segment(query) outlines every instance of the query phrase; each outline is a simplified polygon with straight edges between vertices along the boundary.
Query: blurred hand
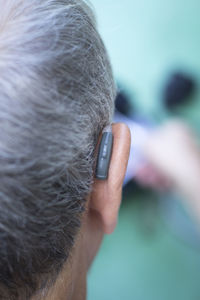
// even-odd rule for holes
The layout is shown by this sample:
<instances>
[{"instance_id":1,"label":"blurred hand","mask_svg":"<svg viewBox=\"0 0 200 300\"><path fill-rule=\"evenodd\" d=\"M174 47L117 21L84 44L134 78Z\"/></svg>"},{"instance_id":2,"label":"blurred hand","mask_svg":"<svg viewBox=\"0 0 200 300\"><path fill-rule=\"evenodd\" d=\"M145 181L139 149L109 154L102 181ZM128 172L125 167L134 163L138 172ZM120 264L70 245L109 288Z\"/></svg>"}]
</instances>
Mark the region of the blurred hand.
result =
<instances>
[{"instance_id":1,"label":"blurred hand","mask_svg":"<svg viewBox=\"0 0 200 300\"><path fill-rule=\"evenodd\" d=\"M136 177L137 180L144 185L158 189L175 188L181 193L193 212L200 223L200 149L195 137L191 131L186 125L179 121L172 121L174 122L169 122L154 132L153 132L144 146L143 151L147 160L146 164L138 173Z\"/></svg>"},{"instance_id":2,"label":"blurred hand","mask_svg":"<svg viewBox=\"0 0 200 300\"><path fill-rule=\"evenodd\" d=\"M138 180L145 184L145 179L147 185L154 187L160 184L160 187L169 187L174 184L180 186L194 180L194 176L200 175L200 152L196 140L191 131L186 125L178 121L171 121L152 133L144 146L143 151L146 157L147 161L146 165L138 172L137 176Z\"/></svg>"}]
</instances>

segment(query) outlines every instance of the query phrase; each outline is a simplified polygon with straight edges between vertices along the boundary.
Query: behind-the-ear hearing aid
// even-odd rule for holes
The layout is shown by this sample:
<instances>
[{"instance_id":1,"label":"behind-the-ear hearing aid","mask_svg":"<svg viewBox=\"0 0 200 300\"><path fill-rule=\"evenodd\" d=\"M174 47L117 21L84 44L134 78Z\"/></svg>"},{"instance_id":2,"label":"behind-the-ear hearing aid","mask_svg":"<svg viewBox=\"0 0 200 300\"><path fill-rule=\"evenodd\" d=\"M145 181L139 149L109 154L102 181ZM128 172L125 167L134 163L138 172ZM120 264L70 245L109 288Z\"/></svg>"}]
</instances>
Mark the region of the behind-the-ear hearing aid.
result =
<instances>
[{"instance_id":1,"label":"behind-the-ear hearing aid","mask_svg":"<svg viewBox=\"0 0 200 300\"><path fill-rule=\"evenodd\" d=\"M102 134L102 138L100 143L98 155L97 160L96 171L95 175L97 179L99 179L104 180L108 178L108 174L110 163L112 151L113 139L112 131L112 127L110 125L105 127Z\"/></svg>"}]
</instances>

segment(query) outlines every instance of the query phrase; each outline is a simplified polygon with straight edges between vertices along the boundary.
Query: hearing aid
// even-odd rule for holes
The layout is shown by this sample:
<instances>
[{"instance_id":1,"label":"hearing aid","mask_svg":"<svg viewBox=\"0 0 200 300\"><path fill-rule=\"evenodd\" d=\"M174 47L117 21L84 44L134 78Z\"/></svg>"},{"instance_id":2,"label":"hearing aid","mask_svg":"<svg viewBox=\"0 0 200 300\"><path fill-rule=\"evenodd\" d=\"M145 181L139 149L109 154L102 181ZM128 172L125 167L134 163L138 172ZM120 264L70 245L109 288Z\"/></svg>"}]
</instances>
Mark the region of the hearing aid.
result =
<instances>
[{"instance_id":1,"label":"hearing aid","mask_svg":"<svg viewBox=\"0 0 200 300\"><path fill-rule=\"evenodd\" d=\"M111 125L105 127L102 133L102 138L100 144L97 158L97 162L95 176L98 179L105 180L108 178L108 174L110 163L112 151L113 141L112 129Z\"/></svg>"}]
</instances>

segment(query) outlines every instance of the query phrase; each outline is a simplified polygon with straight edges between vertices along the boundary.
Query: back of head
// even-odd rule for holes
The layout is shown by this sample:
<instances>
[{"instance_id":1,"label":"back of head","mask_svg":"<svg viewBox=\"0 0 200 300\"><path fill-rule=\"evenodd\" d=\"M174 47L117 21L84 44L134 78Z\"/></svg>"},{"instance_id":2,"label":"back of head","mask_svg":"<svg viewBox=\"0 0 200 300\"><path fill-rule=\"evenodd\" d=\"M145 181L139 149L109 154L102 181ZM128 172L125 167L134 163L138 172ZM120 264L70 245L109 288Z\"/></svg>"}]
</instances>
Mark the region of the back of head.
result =
<instances>
[{"instance_id":1,"label":"back of head","mask_svg":"<svg viewBox=\"0 0 200 300\"><path fill-rule=\"evenodd\" d=\"M68 257L80 224L80 215L84 209L85 199L90 190L93 176L94 154L98 136L103 127L111 121L115 91L111 70L104 46L96 29L93 14L85 2L76 0L0 0L0 165L0 279L0 299L28 299L37 291L51 284L55 279Z\"/></svg>"}]
</instances>

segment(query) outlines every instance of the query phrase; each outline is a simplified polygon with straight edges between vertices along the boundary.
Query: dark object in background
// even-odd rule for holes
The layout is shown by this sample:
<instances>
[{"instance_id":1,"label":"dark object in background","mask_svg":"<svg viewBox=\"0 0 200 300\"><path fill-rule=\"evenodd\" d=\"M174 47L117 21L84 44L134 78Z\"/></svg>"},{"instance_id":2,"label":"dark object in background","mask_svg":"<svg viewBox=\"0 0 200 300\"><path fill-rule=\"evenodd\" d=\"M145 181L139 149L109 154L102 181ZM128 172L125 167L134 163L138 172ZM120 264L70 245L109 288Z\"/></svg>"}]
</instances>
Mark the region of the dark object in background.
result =
<instances>
[{"instance_id":1,"label":"dark object in background","mask_svg":"<svg viewBox=\"0 0 200 300\"><path fill-rule=\"evenodd\" d=\"M189 75L179 72L175 72L170 78L165 88L164 95L164 102L167 109L172 110L178 106L187 102L192 94L195 88L195 81Z\"/></svg>"},{"instance_id":2,"label":"dark object in background","mask_svg":"<svg viewBox=\"0 0 200 300\"><path fill-rule=\"evenodd\" d=\"M115 107L116 111L117 111L126 116L129 117L132 115L133 111L133 106L129 98L124 92L120 91L121 92L118 92L115 102Z\"/></svg>"}]
</instances>

